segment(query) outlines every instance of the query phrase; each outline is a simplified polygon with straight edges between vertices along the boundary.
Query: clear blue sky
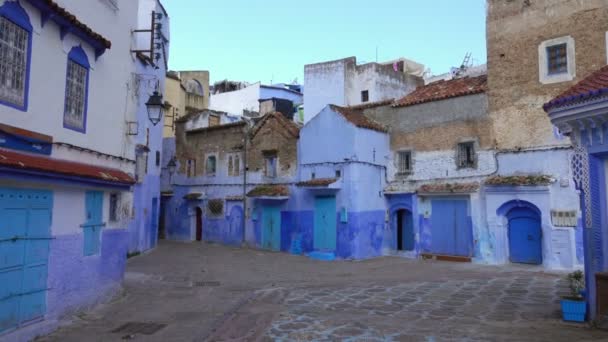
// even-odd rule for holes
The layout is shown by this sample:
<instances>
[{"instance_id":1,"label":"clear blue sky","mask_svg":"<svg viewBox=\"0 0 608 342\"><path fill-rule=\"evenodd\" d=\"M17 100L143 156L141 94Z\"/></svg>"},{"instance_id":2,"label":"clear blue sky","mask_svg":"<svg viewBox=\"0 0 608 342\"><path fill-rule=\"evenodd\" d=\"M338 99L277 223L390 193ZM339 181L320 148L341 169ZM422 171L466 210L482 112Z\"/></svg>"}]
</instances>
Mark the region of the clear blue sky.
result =
<instances>
[{"instance_id":1,"label":"clear blue sky","mask_svg":"<svg viewBox=\"0 0 608 342\"><path fill-rule=\"evenodd\" d=\"M289 82L296 78L303 83L303 65L352 56L356 56L359 62L375 62L377 46L379 62L404 57L422 63L436 74L449 71L451 66L459 66L467 52L471 52L476 65L486 62L485 34L485 0L248 0L163 0L171 20L171 45L170 68L174 70L210 70L211 82L224 79L268 83Z\"/></svg>"}]
</instances>

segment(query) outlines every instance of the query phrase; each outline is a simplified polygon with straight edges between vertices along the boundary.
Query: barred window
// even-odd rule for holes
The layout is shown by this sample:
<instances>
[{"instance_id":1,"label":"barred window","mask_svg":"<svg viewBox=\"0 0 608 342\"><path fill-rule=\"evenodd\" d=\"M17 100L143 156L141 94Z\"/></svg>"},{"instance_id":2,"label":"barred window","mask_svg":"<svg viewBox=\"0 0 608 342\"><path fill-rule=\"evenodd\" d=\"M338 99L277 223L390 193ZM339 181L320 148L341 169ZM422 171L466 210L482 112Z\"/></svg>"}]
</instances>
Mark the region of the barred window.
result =
<instances>
[{"instance_id":1,"label":"barred window","mask_svg":"<svg viewBox=\"0 0 608 342\"><path fill-rule=\"evenodd\" d=\"M17 25L6 18L0 16L0 101L12 104L21 107L25 107L26 80L29 37L30 32Z\"/></svg>"},{"instance_id":2,"label":"barred window","mask_svg":"<svg viewBox=\"0 0 608 342\"><path fill-rule=\"evenodd\" d=\"M399 151L397 154L397 170L398 174L408 174L412 172L412 157L411 159L412 154L411 151Z\"/></svg>"},{"instance_id":3,"label":"barred window","mask_svg":"<svg viewBox=\"0 0 608 342\"><path fill-rule=\"evenodd\" d=\"M118 213L119 211L119 194L117 193L112 193L111 195L110 193L109 212L109 220L112 222L117 222L119 217Z\"/></svg>"},{"instance_id":4,"label":"barred window","mask_svg":"<svg viewBox=\"0 0 608 342\"><path fill-rule=\"evenodd\" d=\"M205 168L206 172L207 175L211 176L215 175L216 171L216 156L208 156L206 160L206 164Z\"/></svg>"},{"instance_id":5,"label":"barred window","mask_svg":"<svg viewBox=\"0 0 608 342\"><path fill-rule=\"evenodd\" d=\"M457 149L458 149L457 154L457 166L460 168L472 168L476 167L476 163L475 142L462 142L464 143L459 143Z\"/></svg>"},{"instance_id":6,"label":"barred window","mask_svg":"<svg viewBox=\"0 0 608 342\"><path fill-rule=\"evenodd\" d=\"M277 156L276 152L264 152L265 164L265 166L264 173L266 177L274 178L277 177Z\"/></svg>"},{"instance_id":7,"label":"barred window","mask_svg":"<svg viewBox=\"0 0 608 342\"><path fill-rule=\"evenodd\" d=\"M566 73L568 70L567 47L567 43L562 43L564 44L560 44L547 47L548 69L548 74L553 74Z\"/></svg>"},{"instance_id":8,"label":"barred window","mask_svg":"<svg viewBox=\"0 0 608 342\"><path fill-rule=\"evenodd\" d=\"M88 69L69 59L68 63L66 85L65 105L64 118L64 123L68 126L80 130L84 130L84 126L87 77Z\"/></svg>"},{"instance_id":9,"label":"barred window","mask_svg":"<svg viewBox=\"0 0 608 342\"><path fill-rule=\"evenodd\" d=\"M239 176L240 174L240 157L237 153L234 158L234 168L233 175L235 176Z\"/></svg>"},{"instance_id":10,"label":"barred window","mask_svg":"<svg viewBox=\"0 0 608 342\"><path fill-rule=\"evenodd\" d=\"M213 217L217 217L222 215L224 211L224 203L223 199L210 199L207 203L207 211L208 215Z\"/></svg>"},{"instance_id":11,"label":"barred window","mask_svg":"<svg viewBox=\"0 0 608 342\"><path fill-rule=\"evenodd\" d=\"M231 176L232 176L234 172L233 161L233 157L231 156L229 156L228 163L228 175Z\"/></svg>"}]
</instances>

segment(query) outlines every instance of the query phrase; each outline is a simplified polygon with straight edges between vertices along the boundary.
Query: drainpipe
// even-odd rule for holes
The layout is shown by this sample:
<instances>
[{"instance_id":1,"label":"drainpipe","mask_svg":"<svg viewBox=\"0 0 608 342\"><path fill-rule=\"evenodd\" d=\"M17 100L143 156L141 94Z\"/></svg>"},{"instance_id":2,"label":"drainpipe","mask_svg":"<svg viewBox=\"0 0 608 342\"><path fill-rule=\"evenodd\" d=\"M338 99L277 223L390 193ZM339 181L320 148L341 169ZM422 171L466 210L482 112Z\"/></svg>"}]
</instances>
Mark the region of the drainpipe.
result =
<instances>
[{"instance_id":1,"label":"drainpipe","mask_svg":"<svg viewBox=\"0 0 608 342\"><path fill-rule=\"evenodd\" d=\"M248 165L247 160L248 136L248 132L249 126L247 122L243 130L243 162L244 166L243 171L243 213L242 217L243 221L242 244L245 244L246 240L246 235L247 213L247 175Z\"/></svg>"}]
</instances>

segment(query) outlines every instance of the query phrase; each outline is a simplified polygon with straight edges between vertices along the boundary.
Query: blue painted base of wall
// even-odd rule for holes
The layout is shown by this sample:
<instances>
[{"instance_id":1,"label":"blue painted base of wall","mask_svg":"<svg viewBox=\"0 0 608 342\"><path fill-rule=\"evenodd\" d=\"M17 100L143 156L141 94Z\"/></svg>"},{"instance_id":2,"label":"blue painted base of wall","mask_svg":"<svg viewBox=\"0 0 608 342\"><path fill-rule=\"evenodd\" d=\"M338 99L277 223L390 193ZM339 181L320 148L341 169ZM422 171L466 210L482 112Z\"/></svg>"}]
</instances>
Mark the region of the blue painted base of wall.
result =
<instances>
[{"instance_id":1,"label":"blue painted base of wall","mask_svg":"<svg viewBox=\"0 0 608 342\"><path fill-rule=\"evenodd\" d=\"M57 236L52 240L49 258L48 286L50 289L47 295L48 318L57 318L92 306L113 296L120 288L124 276L128 239L128 234L126 230L104 230L102 235L101 250L99 255L83 256L83 234Z\"/></svg>"}]
</instances>

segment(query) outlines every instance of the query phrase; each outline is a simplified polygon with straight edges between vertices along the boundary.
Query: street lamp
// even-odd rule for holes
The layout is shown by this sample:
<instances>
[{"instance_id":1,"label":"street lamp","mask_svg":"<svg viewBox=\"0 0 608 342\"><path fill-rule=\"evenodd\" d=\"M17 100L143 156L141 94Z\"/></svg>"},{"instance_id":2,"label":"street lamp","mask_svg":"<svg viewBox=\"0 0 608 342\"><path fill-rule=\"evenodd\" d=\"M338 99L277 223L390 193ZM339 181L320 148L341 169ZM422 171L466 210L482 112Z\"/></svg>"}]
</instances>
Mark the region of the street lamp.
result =
<instances>
[{"instance_id":1,"label":"street lamp","mask_svg":"<svg viewBox=\"0 0 608 342\"><path fill-rule=\"evenodd\" d=\"M167 167L168 169L171 176L174 172L175 172L177 164L176 166L175 156L168 162Z\"/></svg>"},{"instance_id":2,"label":"street lamp","mask_svg":"<svg viewBox=\"0 0 608 342\"><path fill-rule=\"evenodd\" d=\"M153 124L154 126L158 124L161 120L162 116L163 105L163 100L162 96L158 91L154 91L154 93L150 96L148 101L146 103L148 114L149 119Z\"/></svg>"}]
</instances>

